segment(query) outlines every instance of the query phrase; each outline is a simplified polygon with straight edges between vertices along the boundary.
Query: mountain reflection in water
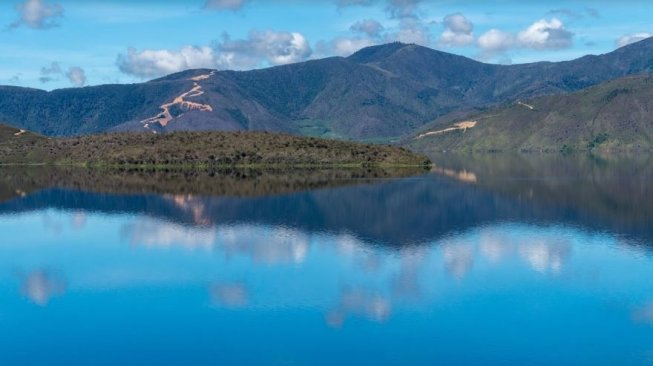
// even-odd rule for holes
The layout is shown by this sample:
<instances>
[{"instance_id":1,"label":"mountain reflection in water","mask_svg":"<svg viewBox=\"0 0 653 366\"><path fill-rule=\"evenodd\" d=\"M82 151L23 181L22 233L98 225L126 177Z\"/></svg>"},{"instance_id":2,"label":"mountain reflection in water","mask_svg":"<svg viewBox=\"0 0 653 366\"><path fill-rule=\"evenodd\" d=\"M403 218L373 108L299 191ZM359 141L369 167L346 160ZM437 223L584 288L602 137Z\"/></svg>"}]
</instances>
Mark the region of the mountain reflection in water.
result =
<instances>
[{"instance_id":1,"label":"mountain reflection in water","mask_svg":"<svg viewBox=\"0 0 653 366\"><path fill-rule=\"evenodd\" d=\"M283 189L271 189L284 179L278 174L271 178L252 173L224 178L208 175L156 176L168 184L152 188L145 172L117 174L118 188L105 183L93 188L96 177L65 179L66 173L47 173L54 183L50 187L42 172L8 172L0 184L6 198L0 204L0 279L0 359L8 364L170 364L332 364L340 361L385 364L495 364L499 365L602 364L647 365L653 356L653 258L653 214L652 166L645 156L616 161L582 157L440 156L431 172L400 178L341 175L332 179L311 172L308 181L293 175ZM43 352L30 352L37 345Z\"/></svg>"}]
</instances>

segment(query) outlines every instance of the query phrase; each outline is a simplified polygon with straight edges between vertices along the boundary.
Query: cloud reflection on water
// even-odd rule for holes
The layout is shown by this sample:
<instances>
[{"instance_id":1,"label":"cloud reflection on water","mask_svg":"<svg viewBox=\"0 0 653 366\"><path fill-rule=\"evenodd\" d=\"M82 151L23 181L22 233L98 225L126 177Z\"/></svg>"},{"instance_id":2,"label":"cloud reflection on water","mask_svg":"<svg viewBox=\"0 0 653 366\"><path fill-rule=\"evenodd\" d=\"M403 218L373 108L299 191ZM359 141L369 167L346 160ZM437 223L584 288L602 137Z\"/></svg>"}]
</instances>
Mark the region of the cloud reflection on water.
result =
<instances>
[{"instance_id":1,"label":"cloud reflection on water","mask_svg":"<svg viewBox=\"0 0 653 366\"><path fill-rule=\"evenodd\" d=\"M266 227L246 225L210 227L191 227L150 219L143 218L125 226L122 230L132 245L142 246L152 248L182 247L189 250L217 250L223 253L226 257L243 256L250 258L253 262L271 265L284 264L302 263L308 254L309 246L309 236L297 230L280 227Z\"/></svg>"},{"instance_id":2,"label":"cloud reflection on water","mask_svg":"<svg viewBox=\"0 0 653 366\"><path fill-rule=\"evenodd\" d=\"M391 300L380 294L371 292L361 287L355 288L346 288L341 290L339 302L337 306L332 310L328 311L325 317L327 325L332 327L339 328L343 326L347 318L353 316L361 316L372 321L382 323L388 320L391 314L392 308Z\"/></svg>"},{"instance_id":3,"label":"cloud reflection on water","mask_svg":"<svg viewBox=\"0 0 653 366\"><path fill-rule=\"evenodd\" d=\"M578 243L595 240L599 237L570 227L558 226L547 227L505 223L480 227L417 245L398 248L377 246L348 233L307 232L294 228L246 224L206 226L187 226L147 217L141 216L120 223L122 237L134 248L145 248L139 255L162 255L178 249L189 252L184 257L191 261L206 257L207 252L217 259L210 272L192 274L192 270L182 274L189 277L180 280L201 282L211 301L217 307L235 310L256 307L273 309L309 306L321 309L329 326L342 327L353 317L381 323L388 322L396 310L408 305L419 307L432 305L446 288L462 288L482 277L485 282L492 271L510 271L521 277L548 275L558 276L566 271ZM40 270L25 275L21 292L35 304L46 306L52 298L63 294L68 286L60 277L50 271ZM167 271L165 265L149 268L138 260L131 263L123 262L120 273L126 284L131 276L136 284L144 273L171 273L171 277L158 282L155 286L164 286L177 280L181 272ZM636 314L637 320L653 323L652 306ZM71 283L85 283L78 273L71 278ZM109 263L94 276L107 275ZM215 280L234 277L241 280L235 281ZM628 245L620 238L616 243L620 246ZM627 255L632 250L623 250ZM101 278L94 283L103 283Z\"/></svg>"},{"instance_id":4,"label":"cloud reflection on water","mask_svg":"<svg viewBox=\"0 0 653 366\"><path fill-rule=\"evenodd\" d=\"M222 305L231 308L241 308L247 306L249 302L249 290L245 284L241 282L223 282L212 285L210 291L213 303L216 305Z\"/></svg>"},{"instance_id":5,"label":"cloud reflection on water","mask_svg":"<svg viewBox=\"0 0 653 366\"><path fill-rule=\"evenodd\" d=\"M521 261L538 273L560 273L571 252L571 244L558 236L556 229L544 230L505 226L485 227L414 247L405 248L398 251L375 247L349 234L307 233L292 228L243 225L206 227L185 226L148 218L140 218L124 227L123 231L132 245L154 248L180 247L189 250L206 250L223 254L225 258L244 257L250 259L253 264L276 265L300 265L305 262L312 247L319 244L319 248L325 248L338 257L352 262L361 276L378 276L389 271L396 271L389 278L387 286L390 292L406 297L418 298L420 293L420 277L425 270L440 267L452 278L462 280L473 271L475 263L482 258L488 262L496 264L509 259ZM386 263L397 262L396 266L387 269Z\"/></svg>"},{"instance_id":6,"label":"cloud reflection on water","mask_svg":"<svg viewBox=\"0 0 653 366\"><path fill-rule=\"evenodd\" d=\"M30 272L24 275L22 279L21 293L27 298L35 304L43 307L48 305L52 298L56 296L63 295L66 290L67 284L59 275L47 270L42 269Z\"/></svg>"}]
</instances>

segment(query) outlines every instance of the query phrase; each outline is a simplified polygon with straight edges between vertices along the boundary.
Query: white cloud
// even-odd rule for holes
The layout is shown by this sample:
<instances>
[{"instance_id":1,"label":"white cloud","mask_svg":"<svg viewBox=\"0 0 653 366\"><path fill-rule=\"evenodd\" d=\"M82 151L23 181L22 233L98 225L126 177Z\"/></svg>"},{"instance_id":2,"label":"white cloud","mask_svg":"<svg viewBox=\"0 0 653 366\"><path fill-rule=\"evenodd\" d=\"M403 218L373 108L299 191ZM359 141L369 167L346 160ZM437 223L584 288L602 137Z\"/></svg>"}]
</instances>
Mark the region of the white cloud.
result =
<instances>
[{"instance_id":1,"label":"white cloud","mask_svg":"<svg viewBox=\"0 0 653 366\"><path fill-rule=\"evenodd\" d=\"M515 45L515 38L512 34L495 29L491 29L479 37L477 43L480 48L485 52L490 53L495 53L502 52L507 50Z\"/></svg>"},{"instance_id":2,"label":"white cloud","mask_svg":"<svg viewBox=\"0 0 653 366\"><path fill-rule=\"evenodd\" d=\"M383 25L377 21L372 19L362 20L357 22L350 27L350 30L355 33L361 33L373 38L379 37L384 30Z\"/></svg>"},{"instance_id":3,"label":"white cloud","mask_svg":"<svg viewBox=\"0 0 653 366\"><path fill-rule=\"evenodd\" d=\"M16 28L22 25L35 29L45 29L58 26L58 19L63 16L64 10L60 4L54 3L50 4L43 0L25 0L25 1L17 5L16 8L19 13L20 18L9 26L12 28Z\"/></svg>"},{"instance_id":4,"label":"white cloud","mask_svg":"<svg viewBox=\"0 0 653 366\"><path fill-rule=\"evenodd\" d=\"M241 9L245 4L247 0L207 0L204 5L204 9L210 10L227 11L236 11Z\"/></svg>"},{"instance_id":5,"label":"white cloud","mask_svg":"<svg viewBox=\"0 0 653 366\"><path fill-rule=\"evenodd\" d=\"M211 68L215 66L215 55L214 50L210 47L201 47L187 46L178 51L164 50L148 50L138 51L133 48L128 49L127 54L122 54L118 56L117 64L120 70L124 73L144 78L155 77L188 69L201 68Z\"/></svg>"},{"instance_id":6,"label":"white cloud","mask_svg":"<svg viewBox=\"0 0 653 366\"><path fill-rule=\"evenodd\" d=\"M260 32L252 31L247 39L239 40L232 40L227 36L223 37L222 41L216 45L218 52L230 59L236 60L241 57L244 61L255 59L259 64L261 59L273 65L279 65L297 62L305 60L312 54L312 50L307 40L302 34L295 32L280 32L270 31ZM231 67L241 68L237 62Z\"/></svg>"},{"instance_id":7,"label":"white cloud","mask_svg":"<svg viewBox=\"0 0 653 366\"><path fill-rule=\"evenodd\" d=\"M615 43L616 47L619 48L638 42L651 37L653 36L653 34L646 32L639 32L641 33L637 33L621 36Z\"/></svg>"},{"instance_id":8,"label":"white cloud","mask_svg":"<svg viewBox=\"0 0 653 366\"><path fill-rule=\"evenodd\" d=\"M572 44L574 34L566 29L564 23L555 17L550 20L543 19L536 21L524 30L516 34L502 31L498 29L491 29L480 36L477 40L477 45L480 49L480 54L477 56L482 60L487 60L496 56L501 56L501 63L511 63L510 59L506 53L512 49L525 48L537 50L551 50L569 48Z\"/></svg>"},{"instance_id":9,"label":"white cloud","mask_svg":"<svg viewBox=\"0 0 653 366\"><path fill-rule=\"evenodd\" d=\"M568 48L572 46L573 33L569 32L565 27L563 22L556 18L552 18L551 20L542 19L535 22L526 29L518 34L517 39L521 46L538 50L553 49L559 49Z\"/></svg>"},{"instance_id":10,"label":"white cloud","mask_svg":"<svg viewBox=\"0 0 653 366\"><path fill-rule=\"evenodd\" d=\"M358 51L363 48L380 44L376 39L354 37L352 38L343 37L339 37L327 42L323 41L318 42L316 46L316 56L320 57L339 56L348 56Z\"/></svg>"},{"instance_id":11,"label":"white cloud","mask_svg":"<svg viewBox=\"0 0 653 366\"><path fill-rule=\"evenodd\" d=\"M66 73L66 76L71 83L75 86L77 87L81 87L85 85L86 83L86 77L84 69L83 69L79 67L70 67Z\"/></svg>"},{"instance_id":12,"label":"white cloud","mask_svg":"<svg viewBox=\"0 0 653 366\"><path fill-rule=\"evenodd\" d=\"M427 25L418 19L408 17L400 20L399 25L399 29L397 32L386 35L386 41L396 41L406 43L412 43L427 46L431 43L430 33Z\"/></svg>"},{"instance_id":13,"label":"white cloud","mask_svg":"<svg viewBox=\"0 0 653 366\"><path fill-rule=\"evenodd\" d=\"M305 60L312 54L312 50L308 42L302 34L298 33L268 31L262 32L251 31L247 39L232 40L227 34L211 46L186 46L179 50L146 50L138 51L130 47L127 53L118 55L117 65L122 72L128 74L143 78L151 78L189 69L204 68L231 69L245 69L268 65L279 65L297 62Z\"/></svg>"},{"instance_id":14,"label":"white cloud","mask_svg":"<svg viewBox=\"0 0 653 366\"><path fill-rule=\"evenodd\" d=\"M443 22L445 29L441 36L440 41L441 44L449 46L464 46L472 44L474 42L473 27L474 29L472 22L460 13L454 13L446 16L443 20Z\"/></svg>"}]
</instances>

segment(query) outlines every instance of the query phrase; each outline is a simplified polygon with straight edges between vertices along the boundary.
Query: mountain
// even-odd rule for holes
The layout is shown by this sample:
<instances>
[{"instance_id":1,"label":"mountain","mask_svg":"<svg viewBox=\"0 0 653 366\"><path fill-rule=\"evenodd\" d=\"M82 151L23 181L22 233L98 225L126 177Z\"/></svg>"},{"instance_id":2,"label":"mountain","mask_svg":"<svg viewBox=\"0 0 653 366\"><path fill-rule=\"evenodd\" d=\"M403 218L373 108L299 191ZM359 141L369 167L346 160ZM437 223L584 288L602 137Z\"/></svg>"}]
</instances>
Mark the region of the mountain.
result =
<instances>
[{"instance_id":1,"label":"mountain","mask_svg":"<svg viewBox=\"0 0 653 366\"><path fill-rule=\"evenodd\" d=\"M492 105L538 96L571 92L617 78L653 70L653 39L648 39L604 55L590 56L567 62L543 62L519 65L493 65L415 45L396 43L366 48L348 57L335 57L246 72L203 70L190 70L140 84L124 85L109 85L51 91L12 87L0 87L0 121L46 135L64 136L112 131L138 131L215 130L226 131L261 130L315 136L354 139L389 139L408 134L436 121L445 121Z\"/></svg>"},{"instance_id":2,"label":"mountain","mask_svg":"<svg viewBox=\"0 0 653 366\"><path fill-rule=\"evenodd\" d=\"M525 101L520 101L454 122L447 126L441 126L418 135L407 141L408 145L418 151L434 152L446 150L499 151L564 151L602 149L607 150L649 150L653 148L653 75L640 75L611 81L570 94L547 96Z\"/></svg>"}]
</instances>

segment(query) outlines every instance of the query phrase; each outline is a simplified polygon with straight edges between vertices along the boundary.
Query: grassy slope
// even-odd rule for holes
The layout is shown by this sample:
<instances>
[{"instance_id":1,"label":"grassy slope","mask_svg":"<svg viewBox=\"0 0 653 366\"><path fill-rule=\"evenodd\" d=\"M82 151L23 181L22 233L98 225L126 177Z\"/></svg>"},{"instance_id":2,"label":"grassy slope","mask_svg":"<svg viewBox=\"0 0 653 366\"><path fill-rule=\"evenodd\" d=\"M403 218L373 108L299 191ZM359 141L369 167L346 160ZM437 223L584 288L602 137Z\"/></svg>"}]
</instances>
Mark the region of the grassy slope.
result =
<instances>
[{"instance_id":1,"label":"grassy slope","mask_svg":"<svg viewBox=\"0 0 653 366\"><path fill-rule=\"evenodd\" d=\"M532 151L547 150L552 151L602 149L627 150L631 149L646 150L653 148L653 76L639 76L616 80L571 94L537 98L524 103L534 106L533 110L517 103L467 118L479 122L476 127L463 131L457 131L410 140L406 145L418 151L467 150L480 151L498 150L507 151L527 150Z\"/></svg>"},{"instance_id":2,"label":"grassy slope","mask_svg":"<svg viewBox=\"0 0 653 366\"><path fill-rule=\"evenodd\" d=\"M9 164L41 163L58 164L116 165L131 166L299 166L382 166L423 165L429 163L427 158L397 147L364 144L257 132L205 132L201 133L183 132L162 135L146 134L110 134L61 139L50 139L31 134L15 136L17 130L2 126L0 136L0 163Z\"/></svg>"}]
</instances>

